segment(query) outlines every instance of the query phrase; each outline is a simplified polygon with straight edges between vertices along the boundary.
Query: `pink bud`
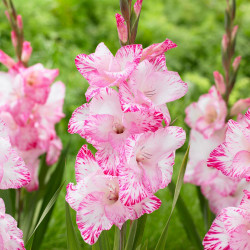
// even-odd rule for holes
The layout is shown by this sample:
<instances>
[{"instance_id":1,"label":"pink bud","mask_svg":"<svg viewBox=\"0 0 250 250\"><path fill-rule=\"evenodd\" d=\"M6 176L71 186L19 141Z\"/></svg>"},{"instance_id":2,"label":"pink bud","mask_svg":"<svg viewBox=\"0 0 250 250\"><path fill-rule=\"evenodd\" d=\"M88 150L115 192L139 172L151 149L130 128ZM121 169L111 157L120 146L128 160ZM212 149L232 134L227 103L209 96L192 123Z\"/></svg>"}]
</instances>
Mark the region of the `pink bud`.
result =
<instances>
[{"instance_id":1,"label":"pink bud","mask_svg":"<svg viewBox=\"0 0 250 250\"><path fill-rule=\"evenodd\" d=\"M217 90L221 93L219 94L224 94L226 90L226 88L223 76L217 71L216 71L214 72L213 72L215 83Z\"/></svg>"},{"instance_id":2,"label":"pink bud","mask_svg":"<svg viewBox=\"0 0 250 250\"><path fill-rule=\"evenodd\" d=\"M250 107L250 98L245 98L247 99L241 99L236 102L231 109L230 115L233 116L237 115L244 111L248 108Z\"/></svg>"},{"instance_id":3,"label":"pink bud","mask_svg":"<svg viewBox=\"0 0 250 250\"><path fill-rule=\"evenodd\" d=\"M15 61L1 50L0 51L0 62L4 65L9 69L13 67L15 65Z\"/></svg>"},{"instance_id":4,"label":"pink bud","mask_svg":"<svg viewBox=\"0 0 250 250\"><path fill-rule=\"evenodd\" d=\"M150 45L150 46L144 49L142 54L141 61L146 60L144 59L150 60L156 58L158 56L163 54L167 51L173 48L177 47L177 45L175 43L168 39L167 38L164 42Z\"/></svg>"},{"instance_id":5,"label":"pink bud","mask_svg":"<svg viewBox=\"0 0 250 250\"><path fill-rule=\"evenodd\" d=\"M223 37L222 41L222 45L223 51L226 51L228 47L228 42L229 42L228 38L226 34L224 34Z\"/></svg>"},{"instance_id":6,"label":"pink bud","mask_svg":"<svg viewBox=\"0 0 250 250\"><path fill-rule=\"evenodd\" d=\"M23 28L23 24L21 15L17 15L17 25L20 30L24 29Z\"/></svg>"},{"instance_id":7,"label":"pink bud","mask_svg":"<svg viewBox=\"0 0 250 250\"><path fill-rule=\"evenodd\" d=\"M12 43L15 48L17 47L17 37L15 31L11 31L11 37Z\"/></svg>"},{"instance_id":8,"label":"pink bud","mask_svg":"<svg viewBox=\"0 0 250 250\"><path fill-rule=\"evenodd\" d=\"M233 27L232 34L232 40L234 40L236 36L238 29L238 25L236 25Z\"/></svg>"},{"instance_id":9,"label":"pink bud","mask_svg":"<svg viewBox=\"0 0 250 250\"><path fill-rule=\"evenodd\" d=\"M30 42L26 41L24 41L23 44L22 53L21 60L25 63L27 63L29 60L32 52L32 48L30 44Z\"/></svg>"},{"instance_id":10,"label":"pink bud","mask_svg":"<svg viewBox=\"0 0 250 250\"><path fill-rule=\"evenodd\" d=\"M143 0L137 0L135 4L134 5L134 10L136 14L137 18L140 14Z\"/></svg>"},{"instance_id":11,"label":"pink bud","mask_svg":"<svg viewBox=\"0 0 250 250\"><path fill-rule=\"evenodd\" d=\"M10 22L10 16L8 11L6 9L5 14L6 16L9 22Z\"/></svg>"},{"instance_id":12,"label":"pink bud","mask_svg":"<svg viewBox=\"0 0 250 250\"><path fill-rule=\"evenodd\" d=\"M240 62L241 62L241 56L239 56L235 58L232 65L233 66L233 70L236 72L238 70Z\"/></svg>"},{"instance_id":13,"label":"pink bud","mask_svg":"<svg viewBox=\"0 0 250 250\"><path fill-rule=\"evenodd\" d=\"M128 38L127 30L127 26L125 20L121 15L117 13L115 16L116 17L117 27L119 39L123 42L121 43L126 43Z\"/></svg>"}]
</instances>

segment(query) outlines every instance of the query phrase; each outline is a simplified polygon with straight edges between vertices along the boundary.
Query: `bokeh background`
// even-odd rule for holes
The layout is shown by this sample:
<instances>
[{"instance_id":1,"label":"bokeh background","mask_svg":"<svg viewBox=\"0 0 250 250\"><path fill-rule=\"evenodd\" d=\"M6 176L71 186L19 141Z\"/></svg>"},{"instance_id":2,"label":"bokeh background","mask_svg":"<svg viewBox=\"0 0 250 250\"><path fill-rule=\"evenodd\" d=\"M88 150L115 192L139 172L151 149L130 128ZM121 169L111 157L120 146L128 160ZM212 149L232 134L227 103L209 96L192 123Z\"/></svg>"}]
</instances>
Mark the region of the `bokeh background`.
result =
<instances>
[{"instance_id":1,"label":"bokeh background","mask_svg":"<svg viewBox=\"0 0 250 250\"><path fill-rule=\"evenodd\" d=\"M78 53L93 53L98 43L104 42L114 54L120 46L117 35L115 17L115 13L119 12L119 0L13 0L19 14L23 15L25 39L31 42L33 49L33 55L29 64L41 62L48 68L59 68L60 74L57 80L63 81L66 86L66 96L64 110L66 116L57 127L58 132L64 144L71 140L71 144L66 163L66 171L65 175L66 183L75 181L74 176L74 167L75 157L79 149L86 141L79 136L67 134L67 127L68 121L74 109L86 102L84 94L88 86L87 82L78 72L74 64L74 58ZM192 0L188 1L176 0L144 0L142 9L137 38L137 43L141 43L145 47L151 44L160 42L168 38L177 43L178 47L169 51L166 55L168 69L179 72L183 80L189 83L189 93L183 98L168 105L172 118L177 126L182 126L188 134L189 130L184 121L185 114L184 110L186 106L195 101L213 85L213 71L218 70L222 73L221 54L221 40L224 30L224 11L226 4L226 0ZM250 4L249 0L237 0L236 24L240 26L237 40L236 55L242 55L242 61L236 86L230 98L231 105L236 99L249 97L250 93ZM67 249L65 220L64 189L61 194L57 203L41 249ZM158 191L157 196L163 200L161 208L148 217L144 238L150 243L148 249L153 249L170 212L172 201L169 189ZM175 210L170 225L167 243L167 249L196 249L189 240L178 216L178 211ZM196 187L190 184L185 184L182 189L181 194L195 222L201 238L205 235L205 229L199 205ZM0 9L0 48L14 57L14 52L10 40L10 27L4 15L4 8L1 2ZM187 142L177 153L176 162L174 172L175 179L187 146ZM0 70L5 70L1 66Z\"/></svg>"}]
</instances>

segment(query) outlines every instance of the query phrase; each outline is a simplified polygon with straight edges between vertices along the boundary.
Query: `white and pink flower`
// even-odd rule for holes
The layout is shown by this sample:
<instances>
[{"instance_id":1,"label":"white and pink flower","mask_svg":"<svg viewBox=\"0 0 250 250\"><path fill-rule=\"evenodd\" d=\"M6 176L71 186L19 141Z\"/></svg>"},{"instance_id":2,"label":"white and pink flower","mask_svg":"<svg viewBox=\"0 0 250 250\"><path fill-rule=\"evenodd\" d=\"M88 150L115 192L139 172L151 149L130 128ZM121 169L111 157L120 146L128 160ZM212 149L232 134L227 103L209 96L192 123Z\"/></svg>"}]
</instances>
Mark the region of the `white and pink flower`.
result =
<instances>
[{"instance_id":1,"label":"white and pink flower","mask_svg":"<svg viewBox=\"0 0 250 250\"><path fill-rule=\"evenodd\" d=\"M133 45L124 46L118 50L114 57L109 50L104 44L105 43L100 43L97 47L95 53L89 55L83 54L78 55L75 60L75 63L78 70L86 79L89 82L90 86L86 93L86 97L88 101L102 88L110 86L118 86L123 81L127 80L130 75L135 69L139 63L141 58L142 52L142 45L137 44Z\"/></svg>"},{"instance_id":2,"label":"white and pink flower","mask_svg":"<svg viewBox=\"0 0 250 250\"><path fill-rule=\"evenodd\" d=\"M165 188L171 181L175 156L175 151L183 145L187 136L181 127L171 127L161 128L155 132L145 132L147 133L132 136L126 141L125 150L125 162L119 166L118 171L120 190L120 196L122 203L127 206L133 205L152 195L160 189Z\"/></svg>"},{"instance_id":3,"label":"white and pink flower","mask_svg":"<svg viewBox=\"0 0 250 250\"><path fill-rule=\"evenodd\" d=\"M225 125L225 120L227 113L227 108L225 103L221 95L218 90L217 91L214 85L209 91L209 93L203 95L199 98L198 102L193 103L185 109L186 115L185 121L189 127L198 131L203 134L207 139L217 130L222 129Z\"/></svg>"},{"instance_id":4,"label":"white and pink flower","mask_svg":"<svg viewBox=\"0 0 250 250\"><path fill-rule=\"evenodd\" d=\"M0 249L5 250L24 250L25 248L24 246L23 235L22 231L17 227L17 223L15 219L11 216L10 215L5 213L5 206L4 202L0 197Z\"/></svg>"},{"instance_id":5,"label":"white and pink flower","mask_svg":"<svg viewBox=\"0 0 250 250\"><path fill-rule=\"evenodd\" d=\"M224 208L216 218L207 234L205 236L203 243L204 249L236 249L241 250L250 249L250 192L246 190L244 192L245 194L240 205L237 207L230 207Z\"/></svg>"},{"instance_id":6,"label":"white and pink flower","mask_svg":"<svg viewBox=\"0 0 250 250\"><path fill-rule=\"evenodd\" d=\"M121 229L124 222L129 219L135 220L145 213L151 213L160 207L161 202L157 197L153 196L148 197L135 205L136 206L124 206L120 200L119 187L119 177L104 174L98 164L91 152L85 144L80 150L77 156L75 167L77 184L70 183L67 187L67 191L66 200L77 213L76 218L78 227L84 240L89 244L94 244L103 230L109 230L114 224Z\"/></svg>"},{"instance_id":7,"label":"white and pink flower","mask_svg":"<svg viewBox=\"0 0 250 250\"><path fill-rule=\"evenodd\" d=\"M146 60L142 61L137 68L132 74L127 82L125 81L120 84L119 92L122 110L125 112L134 112L139 110L148 109L154 109L159 112L163 114L166 124L169 125L170 121L170 116L167 108L165 103L171 102L180 98L184 96L188 89L187 84L183 82L177 72L169 71L167 70L166 65L165 56L161 55L150 61Z\"/></svg>"},{"instance_id":8,"label":"white and pink flower","mask_svg":"<svg viewBox=\"0 0 250 250\"><path fill-rule=\"evenodd\" d=\"M18 154L11 146L7 128L5 124L0 119L0 189L5 189L14 188L16 189L26 185L30 182L30 173L23 160Z\"/></svg>"},{"instance_id":9,"label":"white and pink flower","mask_svg":"<svg viewBox=\"0 0 250 250\"><path fill-rule=\"evenodd\" d=\"M208 166L215 168L219 170L224 174L229 177L234 178L238 180L244 178L248 181L250 181L250 128L243 124L232 120L228 121L228 127L226 133L226 137L224 142L211 152L210 156L208 160ZM244 118L246 124L250 124L250 108Z\"/></svg>"}]
</instances>

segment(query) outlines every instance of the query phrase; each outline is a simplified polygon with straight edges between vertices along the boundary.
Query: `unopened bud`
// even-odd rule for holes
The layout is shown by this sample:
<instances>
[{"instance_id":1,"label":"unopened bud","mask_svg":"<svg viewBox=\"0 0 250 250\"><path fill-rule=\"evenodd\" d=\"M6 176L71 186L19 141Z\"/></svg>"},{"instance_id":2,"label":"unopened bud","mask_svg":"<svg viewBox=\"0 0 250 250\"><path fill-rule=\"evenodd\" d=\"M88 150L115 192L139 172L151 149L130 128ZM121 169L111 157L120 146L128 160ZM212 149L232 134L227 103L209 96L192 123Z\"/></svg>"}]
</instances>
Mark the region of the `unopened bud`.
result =
<instances>
[{"instance_id":1,"label":"unopened bud","mask_svg":"<svg viewBox=\"0 0 250 250\"><path fill-rule=\"evenodd\" d=\"M23 24L21 15L17 15L17 25L20 30L24 29L23 28Z\"/></svg>"},{"instance_id":2,"label":"unopened bud","mask_svg":"<svg viewBox=\"0 0 250 250\"><path fill-rule=\"evenodd\" d=\"M226 90L226 87L223 76L217 71L216 71L214 72L213 72L215 83L217 90L221 93L219 94L224 94Z\"/></svg>"},{"instance_id":3,"label":"unopened bud","mask_svg":"<svg viewBox=\"0 0 250 250\"><path fill-rule=\"evenodd\" d=\"M245 98L247 99L241 99L236 102L231 109L230 115L233 116L237 115L244 111L248 108L250 107L250 98Z\"/></svg>"},{"instance_id":4,"label":"unopened bud","mask_svg":"<svg viewBox=\"0 0 250 250\"><path fill-rule=\"evenodd\" d=\"M128 38L127 29L127 25L124 18L119 14L117 12L115 16L116 17L117 27L118 34L119 38L122 43L126 43Z\"/></svg>"},{"instance_id":5,"label":"unopened bud","mask_svg":"<svg viewBox=\"0 0 250 250\"><path fill-rule=\"evenodd\" d=\"M238 70L240 62L241 62L241 56L239 56L235 58L232 65L233 67L234 72L236 72Z\"/></svg>"},{"instance_id":6,"label":"unopened bud","mask_svg":"<svg viewBox=\"0 0 250 250\"><path fill-rule=\"evenodd\" d=\"M9 22L10 22L10 16L8 11L6 9L5 14L6 16Z\"/></svg>"},{"instance_id":7,"label":"unopened bud","mask_svg":"<svg viewBox=\"0 0 250 250\"><path fill-rule=\"evenodd\" d=\"M237 34L238 29L238 25L235 25L232 30L232 40L234 40Z\"/></svg>"},{"instance_id":8,"label":"unopened bud","mask_svg":"<svg viewBox=\"0 0 250 250\"><path fill-rule=\"evenodd\" d=\"M150 60L156 58L158 56L163 54L170 49L177 47L177 45L175 43L168 39L165 40L165 41L161 43L153 44L150 46L144 49L142 54L141 61L146 60L144 59Z\"/></svg>"},{"instance_id":9,"label":"unopened bud","mask_svg":"<svg viewBox=\"0 0 250 250\"><path fill-rule=\"evenodd\" d=\"M22 62L27 63L29 60L32 52L32 48L30 44L30 42L26 41L23 42L22 54L21 58Z\"/></svg>"},{"instance_id":10,"label":"unopened bud","mask_svg":"<svg viewBox=\"0 0 250 250\"><path fill-rule=\"evenodd\" d=\"M140 14L143 0L137 0L135 4L134 5L134 10L136 14L137 18Z\"/></svg>"},{"instance_id":11,"label":"unopened bud","mask_svg":"<svg viewBox=\"0 0 250 250\"><path fill-rule=\"evenodd\" d=\"M15 64L15 61L9 56L1 50L0 51L0 63L1 63L7 67L8 69L12 68Z\"/></svg>"},{"instance_id":12,"label":"unopened bud","mask_svg":"<svg viewBox=\"0 0 250 250\"><path fill-rule=\"evenodd\" d=\"M222 47L224 52L227 50L229 41L227 36L228 35L224 34L222 40Z\"/></svg>"},{"instance_id":13,"label":"unopened bud","mask_svg":"<svg viewBox=\"0 0 250 250\"><path fill-rule=\"evenodd\" d=\"M11 37L12 43L15 49L17 46L17 37L15 31L12 30L11 33Z\"/></svg>"}]
</instances>

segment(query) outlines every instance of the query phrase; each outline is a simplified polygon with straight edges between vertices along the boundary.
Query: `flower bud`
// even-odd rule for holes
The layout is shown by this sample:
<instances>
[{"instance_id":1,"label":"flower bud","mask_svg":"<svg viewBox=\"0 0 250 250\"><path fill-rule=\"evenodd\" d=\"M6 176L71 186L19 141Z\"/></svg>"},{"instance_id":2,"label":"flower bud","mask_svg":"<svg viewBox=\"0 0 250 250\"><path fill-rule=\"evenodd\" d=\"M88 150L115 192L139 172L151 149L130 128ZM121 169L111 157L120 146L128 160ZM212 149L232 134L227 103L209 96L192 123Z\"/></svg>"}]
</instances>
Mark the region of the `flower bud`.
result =
<instances>
[{"instance_id":1,"label":"flower bud","mask_svg":"<svg viewBox=\"0 0 250 250\"><path fill-rule=\"evenodd\" d=\"M233 116L237 115L244 111L248 108L250 107L250 98L245 98L247 99L241 99L236 102L231 109L230 115Z\"/></svg>"},{"instance_id":2,"label":"flower bud","mask_svg":"<svg viewBox=\"0 0 250 250\"><path fill-rule=\"evenodd\" d=\"M23 42L22 54L21 58L22 62L27 63L29 60L32 52L32 48L30 44L30 42L26 41Z\"/></svg>"},{"instance_id":3,"label":"flower bud","mask_svg":"<svg viewBox=\"0 0 250 250\"><path fill-rule=\"evenodd\" d=\"M217 71L216 71L214 72L213 72L215 83L217 90L221 93L219 94L224 94L226 90L226 88L223 76Z\"/></svg>"},{"instance_id":4,"label":"flower bud","mask_svg":"<svg viewBox=\"0 0 250 250\"><path fill-rule=\"evenodd\" d=\"M228 46L228 42L229 42L228 38L226 34L224 34L222 40L222 47L224 52L227 50Z\"/></svg>"},{"instance_id":5,"label":"flower bud","mask_svg":"<svg viewBox=\"0 0 250 250\"><path fill-rule=\"evenodd\" d=\"M143 0L137 0L135 4L134 5L134 10L136 14L137 18L140 14Z\"/></svg>"},{"instance_id":6,"label":"flower bud","mask_svg":"<svg viewBox=\"0 0 250 250\"><path fill-rule=\"evenodd\" d=\"M0 63L1 63L7 67L8 69L12 68L15 64L15 61L1 50L0 51Z\"/></svg>"},{"instance_id":7,"label":"flower bud","mask_svg":"<svg viewBox=\"0 0 250 250\"><path fill-rule=\"evenodd\" d=\"M6 16L9 22L10 22L10 16L8 11L6 9L5 14Z\"/></svg>"},{"instance_id":8,"label":"flower bud","mask_svg":"<svg viewBox=\"0 0 250 250\"><path fill-rule=\"evenodd\" d=\"M237 34L238 29L238 25L235 25L232 30L232 40L234 40Z\"/></svg>"},{"instance_id":9,"label":"flower bud","mask_svg":"<svg viewBox=\"0 0 250 250\"><path fill-rule=\"evenodd\" d=\"M23 24L21 15L17 15L17 25L20 30L24 29L23 28Z\"/></svg>"},{"instance_id":10,"label":"flower bud","mask_svg":"<svg viewBox=\"0 0 250 250\"><path fill-rule=\"evenodd\" d=\"M15 31L12 30L11 33L11 37L12 43L15 48L17 47L17 37Z\"/></svg>"},{"instance_id":11,"label":"flower bud","mask_svg":"<svg viewBox=\"0 0 250 250\"><path fill-rule=\"evenodd\" d=\"M127 31L127 27L126 23L124 19L120 14L116 13L115 18L116 16L117 27L118 35L121 42L125 44L127 42L128 36Z\"/></svg>"},{"instance_id":12,"label":"flower bud","mask_svg":"<svg viewBox=\"0 0 250 250\"><path fill-rule=\"evenodd\" d=\"M233 67L234 72L236 72L238 70L240 62L241 62L241 56L239 56L235 58L232 65Z\"/></svg>"}]
</instances>

